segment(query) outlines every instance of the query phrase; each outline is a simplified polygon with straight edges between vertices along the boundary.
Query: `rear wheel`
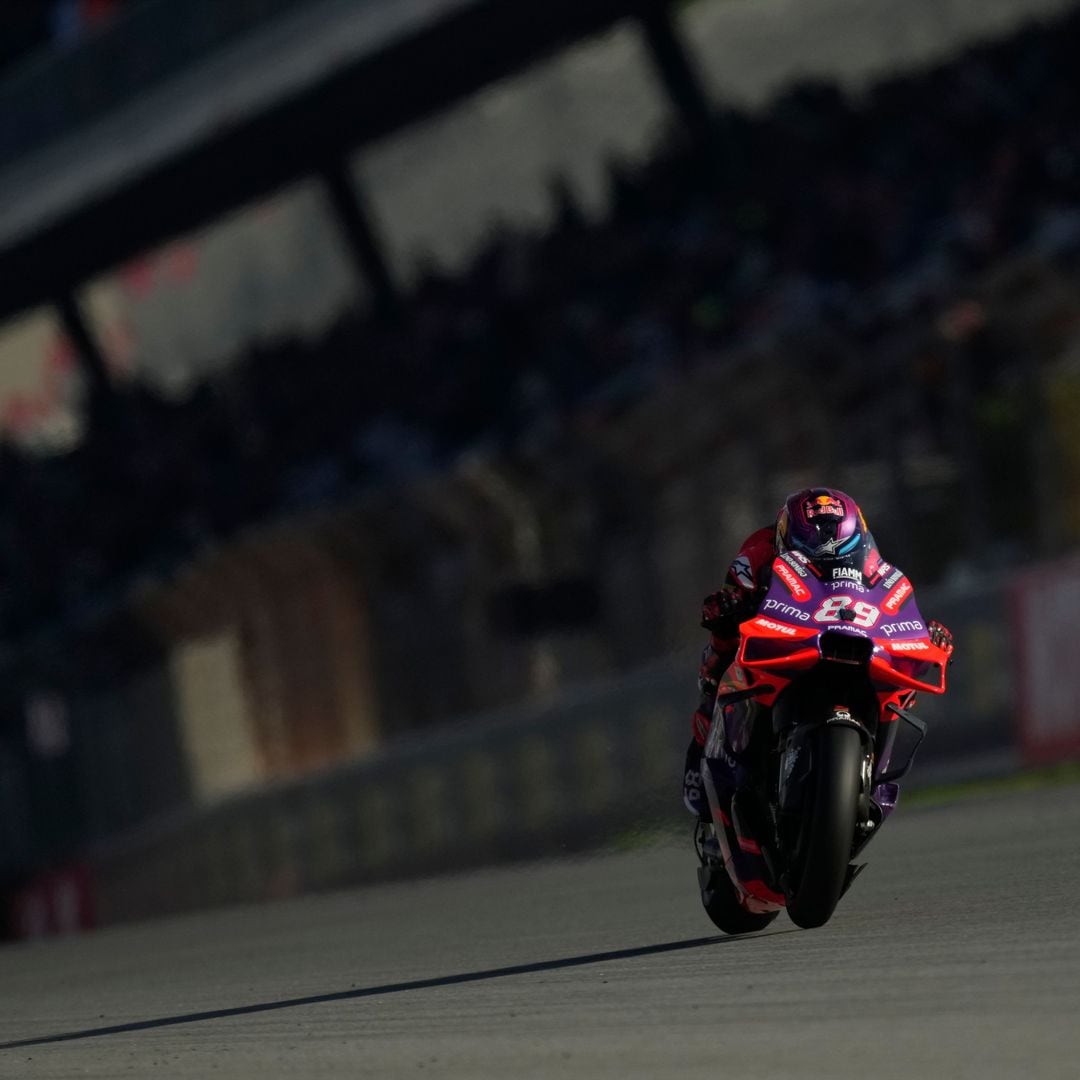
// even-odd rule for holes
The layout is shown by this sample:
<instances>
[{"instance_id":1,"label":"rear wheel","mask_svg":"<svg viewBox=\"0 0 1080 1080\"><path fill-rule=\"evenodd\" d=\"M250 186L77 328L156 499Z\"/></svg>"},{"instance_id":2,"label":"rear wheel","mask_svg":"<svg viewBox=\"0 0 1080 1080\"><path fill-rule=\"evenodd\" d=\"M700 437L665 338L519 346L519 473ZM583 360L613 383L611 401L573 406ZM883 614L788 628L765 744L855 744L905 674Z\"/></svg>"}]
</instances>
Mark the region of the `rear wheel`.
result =
<instances>
[{"instance_id":1,"label":"rear wheel","mask_svg":"<svg viewBox=\"0 0 1080 1080\"><path fill-rule=\"evenodd\" d=\"M854 728L832 723L822 728L814 741L812 752L813 769L810 777L795 860L794 886L788 899L787 909L793 922L803 928L818 928L830 918L844 890L853 845L863 759L862 741Z\"/></svg>"}]
</instances>

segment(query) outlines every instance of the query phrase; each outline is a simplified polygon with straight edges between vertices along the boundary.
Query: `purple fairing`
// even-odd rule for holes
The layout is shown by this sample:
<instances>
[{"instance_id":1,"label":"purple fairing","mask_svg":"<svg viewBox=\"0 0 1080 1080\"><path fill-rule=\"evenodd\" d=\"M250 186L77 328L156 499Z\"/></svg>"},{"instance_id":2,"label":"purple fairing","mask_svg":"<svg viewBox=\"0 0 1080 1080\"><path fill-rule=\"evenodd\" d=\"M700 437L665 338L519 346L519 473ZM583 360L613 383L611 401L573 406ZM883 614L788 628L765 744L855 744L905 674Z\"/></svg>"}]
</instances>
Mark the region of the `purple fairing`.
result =
<instances>
[{"instance_id":1,"label":"purple fairing","mask_svg":"<svg viewBox=\"0 0 1080 1080\"><path fill-rule=\"evenodd\" d=\"M886 820L894 810L899 799L900 789L898 784L894 782L886 782L877 785L873 792L873 798L882 811L882 821Z\"/></svg>"},{"instance_id":2,"label":"purple fairing","mask_svg":"<svg viewBox=\"0 0 1080 1080\"><path fill-rule=\"evenodd\" d=\"M747 749L760 706L751 697L728 703L719 695L714 707L713 732L723 732L723 744L735 754L741 754ZM710 753L707 746L706 754Z\"/></svg>"},{"instance_id":3,"label":"purple fairing","mask_svg":"<svg viewBox=\"0 0 1080 1080\"><path fill-rule=\"evenodd\" d=\"M872 576L846 566L836 566L823 571L824 577L819 578L809 567L807 559L795 551L777 556L783 568L774 570L769 588L758 610L758 615L790 625L823 631L829 630L869 638L885 638L891 641L925 640L928 635L927 625L918 608L911 583L900 570L884 562L878 564Z\"/></svg>"},{"instance_id":4,"label":"purple fairing","mask_svg":"<svg viewBox=\"0 0 1080 1080\"><path fill-rule=\"evenodd\" d=\"M911 584L901 570L881 561L870 576L840 565L824 571L821 578L811 570L806 559L795 552L779 554L769 588L759 608L757 617L789 626L872 639L887 639L889 643L927 641L926 623L918 609ZM723 706L725 736L730 747L740 749L746 745L757 704L751 700ZM896 785L880 785L874 793L886 815L892 812L899 789ZM892 666L910 664L911 674L920 675L925 668L913 648L911 661L890 657ZM891 739L883 749L878 769L887 768L892 750ZM884 646L875 642L874 653L884 653Z\"/></svg>"},{"instance_id":5,"label":"purple fairing","mask_svg":"<svg viewBox=\"0 0 1080 1080\"><path fill-rule=\"evenodd\" d=\"M773 624L772 629L796 627L875 640L873 653L884 654L883 638L894 647L901 642L926 642L928 635L926 624L918 609L912 585L902 571L885 562L877 562L871 575L842 566L833 567L818 577L799 553L787 552L777 556L769 587L754 618ZM760 705L751 697L729 702L722 693L715 703L713 733L735 754L745 751ZM910 662L899 656L890 656L890 666L904 666L918 678L929 665L918 656L919 648L913 648ZM878 767L888 766L889 746ZM706 756L716 756L716 750L706 747ZM804 637L802 642L809 644L813 639Z\"/></svg>"}]
</instances>

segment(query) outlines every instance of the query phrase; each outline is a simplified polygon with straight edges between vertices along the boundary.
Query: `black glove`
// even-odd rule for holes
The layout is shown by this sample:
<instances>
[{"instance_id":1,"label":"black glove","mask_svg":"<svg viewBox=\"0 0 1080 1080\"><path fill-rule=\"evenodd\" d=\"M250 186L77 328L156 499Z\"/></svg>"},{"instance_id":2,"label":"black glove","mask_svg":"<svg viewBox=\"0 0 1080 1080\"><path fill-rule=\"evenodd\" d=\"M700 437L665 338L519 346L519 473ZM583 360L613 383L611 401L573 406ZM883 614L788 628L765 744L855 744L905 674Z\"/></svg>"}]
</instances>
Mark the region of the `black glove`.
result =
<instances>
[{"instance_id":1,"label":"black glove","mask_svg":"<svg viewBox=\"0 0 1080 1080\"><path fill-rule=\"evenodd\" d=\"M952 663L952 654L954 647L953 637L950 631L942 624L932 619L929 623L928 632L931 643L936 646L944 650L949 657L949 662Z\"/></svg>"},{"instance_id":2,"label":"black glove","mask_svg":"<svg viewBox=\"0 0 1080 1080\"><path fill-rule=\"evenodd\" d=\"M734 585L724 585L720 589L706 597L703 603L701 625L712 633L722 637L730 637L737 634L738 624L753 614L757 606L757 595Z\"/></svg>"}]
</instances>

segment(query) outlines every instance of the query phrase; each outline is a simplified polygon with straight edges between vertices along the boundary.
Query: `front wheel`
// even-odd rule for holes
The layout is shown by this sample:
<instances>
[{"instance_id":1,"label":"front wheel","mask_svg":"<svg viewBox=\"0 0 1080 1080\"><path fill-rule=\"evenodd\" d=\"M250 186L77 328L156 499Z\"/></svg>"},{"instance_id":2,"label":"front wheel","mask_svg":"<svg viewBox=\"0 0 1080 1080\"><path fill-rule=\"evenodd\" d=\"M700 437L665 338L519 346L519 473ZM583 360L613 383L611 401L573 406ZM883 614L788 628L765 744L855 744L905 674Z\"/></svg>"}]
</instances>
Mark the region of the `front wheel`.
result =
<instances>
[{"instance_id":1,"label":"front wheel","mask_svg":"<svg viewBox=\"0 0 1080 1080\"><path fill-rule=\"evenodd\" d=\"M831 723L820 730L812 745L812 768L802 814L803 820L794 860L793 886L788 897L787 910L793 922L804 929L820 927L830 918L844 889L853 845L863 761L862 741L857 730L847 726Z\"/></svg>"},{"instance_id":2,"label":"front wheel","mask_svg":"<svg viewBox=\"0 0 1080 1080\"><path fill-rule=\"evenodd\" d=\"M748 911L739 902L735 888L724 869L714 864L705 864L699 870L699 883L703 905L708 916L719 929L730 935L750 933L764 929L778 916L778 911L759 914Z\"/></svg>"}]
</instances>

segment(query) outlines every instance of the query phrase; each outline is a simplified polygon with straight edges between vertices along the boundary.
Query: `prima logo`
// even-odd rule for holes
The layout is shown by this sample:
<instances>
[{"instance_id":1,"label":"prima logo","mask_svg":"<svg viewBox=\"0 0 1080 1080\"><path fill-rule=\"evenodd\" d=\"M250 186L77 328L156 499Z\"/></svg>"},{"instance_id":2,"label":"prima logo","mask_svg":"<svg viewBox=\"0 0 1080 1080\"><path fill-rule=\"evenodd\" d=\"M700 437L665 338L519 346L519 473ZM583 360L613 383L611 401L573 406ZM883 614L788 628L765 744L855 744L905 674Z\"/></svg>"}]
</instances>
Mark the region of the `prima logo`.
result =
<instances>
[{"instance_id":1,"label":"prima logo","mask_svg":"<svg viewBox=\"0 0 1080 1080\"><path fill-rule=\"evenodd\" d=\"M804 622L810 621L810 614L796 607L775 599L770 598L765 600L762 610L769 611L775 611L778 615Z\"/></svg>"},{"instance_id":2,"label":"prima logo","mask_svg":"<svg viewBox=\"0 0 1080 1080\"><path fill-rule=\"evenodd\" d=\"M889 637L901 633L924 632L925 628L921 622L914 620L904 621L884 624L879 628Z\"/></svg>"}]
</instances>

